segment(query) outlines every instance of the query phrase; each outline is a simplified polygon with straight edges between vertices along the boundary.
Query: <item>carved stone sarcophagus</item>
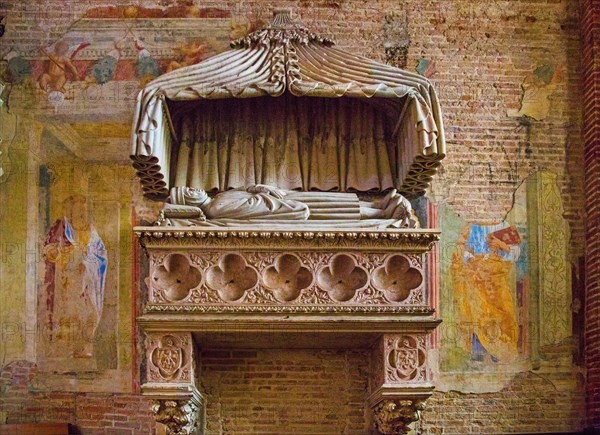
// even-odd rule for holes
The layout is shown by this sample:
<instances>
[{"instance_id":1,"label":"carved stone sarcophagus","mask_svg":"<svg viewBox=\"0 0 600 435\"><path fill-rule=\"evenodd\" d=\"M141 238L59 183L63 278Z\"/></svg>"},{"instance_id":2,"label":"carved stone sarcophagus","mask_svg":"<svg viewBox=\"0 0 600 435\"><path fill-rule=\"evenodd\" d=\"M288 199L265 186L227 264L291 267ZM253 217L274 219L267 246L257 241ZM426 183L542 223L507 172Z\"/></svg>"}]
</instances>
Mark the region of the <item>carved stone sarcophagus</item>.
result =
<instances>
[{"instance_id":1,"label":"carved stone sarcophagus","mask_svg":"<svg viewBox=\"0 0 600 435\"><path fill-rule=\"evenodd\" d=\"M442 123L437 98L431 84L423 77L334 49L332 41L313 34L290 20L289 12L279 12L269 26L233 43L230 51L155 79L140 94L134 123L132 159L148 198L166 202L155 226L134 228L149 258L140 326L147 336L143 393L156 396L155 416L173 433L201 432L204 399L197 390L196 347L219 337L221 345L239 346L259 345L261 334L292 337L296 340L317 335L371 349L370 391L365 398L373 412L373 427L381 433L406 433L433 389L428 357L430 334L438 323L432 304L429 252L438 238L437 230L422 229L409 201L423 193L445 152Z\"/></svg>"},{"instance_id":2,"label":"carved stone sarcophagus","mask_svg":"<svg viewBox=\"0 0 600 435\"><path fill-rule=\"evenodd\" d=\"M365 399L376 412L374 421L383 433L398 433L397 428L415 421L423 402L431 393L433 386L428 363L429 334L440 322L434 315L427 289L426 256L437 238L437 232L428 230L293 231L252 231L247 228L207 229L187 229L164 227L137 227L136 232L149 255L149 271L146 281L148 296L139 324L147 333L146 393L161 397L167 392L177 392L200 404L203 399L194 397L193 348L194 333L225 335L230 334L239 340L231 345L244 346L256 341L259 334L328 335L337 340L346 341L350 338L360 346L371 345L371 393Z\"/></svg>"}]
</instances>

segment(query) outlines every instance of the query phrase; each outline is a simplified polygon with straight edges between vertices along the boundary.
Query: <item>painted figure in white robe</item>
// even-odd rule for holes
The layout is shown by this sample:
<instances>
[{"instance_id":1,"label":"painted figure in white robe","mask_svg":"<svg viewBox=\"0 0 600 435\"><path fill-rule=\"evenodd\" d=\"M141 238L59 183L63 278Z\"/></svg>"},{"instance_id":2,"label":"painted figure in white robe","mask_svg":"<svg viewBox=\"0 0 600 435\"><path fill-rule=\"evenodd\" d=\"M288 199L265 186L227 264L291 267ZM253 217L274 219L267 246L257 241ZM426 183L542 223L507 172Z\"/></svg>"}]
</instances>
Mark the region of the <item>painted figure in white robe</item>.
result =
<instances>
[{"instance_id":1,"label":"painted figure in white robe","mask_svg":"<svg viewBox=\"0 0 600 435\"><path fill-rule=\"evenodd\" d=\"M106 248L101 238L88 219L88 209L85 197L75 194L64 201L64 217L53 224L46 239L43 250L45 265L45 271L41 303L44 309L46 337L50 342L49 353L53 356L65 356L79 358L90 358L93 354L93 342L102 314L106 270L108 261Z\"/></svg>"}]
</instances>

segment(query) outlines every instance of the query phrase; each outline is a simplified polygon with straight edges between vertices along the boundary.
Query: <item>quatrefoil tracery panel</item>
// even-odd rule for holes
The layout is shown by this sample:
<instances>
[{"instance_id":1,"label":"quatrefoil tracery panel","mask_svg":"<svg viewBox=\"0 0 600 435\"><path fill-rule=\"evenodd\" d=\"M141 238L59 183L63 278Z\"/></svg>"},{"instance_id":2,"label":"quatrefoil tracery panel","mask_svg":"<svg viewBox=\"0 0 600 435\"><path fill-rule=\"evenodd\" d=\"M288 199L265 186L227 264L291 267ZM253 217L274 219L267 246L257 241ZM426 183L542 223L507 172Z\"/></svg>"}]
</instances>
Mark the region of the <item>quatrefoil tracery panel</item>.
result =
<instances>
[{"instance_id":1,"label":"quatrefoil tracery panel","mask_svg":"<svg viewBox=\"0 0 600 435\"><path fill-rule=\"evenodd\" d=\"M192 266L187 256L176 253L167 255L163 260L162 264L156 265L152 274L150 282L154 291L158 293L168 301L175 302L182 301L189 295L191 290L197 287L201 284L203 276L200 270Z\"/></svg>"},{"instance_id":2,"label":"quatrefoil tracery panel","mask_svg":"<svg viewBox=\"0 0 600 435\"><path fill-rule=\"evenodd\" d=\"M221 257L218 265L211 266L206 272L206 282L209 287L217 291L222 299L229 302L236 301L242 298L246 291L256 286L258 282L258 273L254 267L248 265L246 260L242 255L234 253L229 253Z\"/></svg>"},{"instance_id":3,"label":"quatrefoil tracery panel","mask_svg":"<svg viewBox=\"0 0 600 435\"><path fill-rule=\"evenodd\" d=\"M411 291L419 287L423 281L423 277L420 271L412 266L407 258L399 254L390 256L385 262L385 265L375 269L372 276L372 282L375 288L384 292L389 300L395 302L399 302L408 298Z\"/></svg>"},{"instance_id":4,"label":"quatrefoil tracery panel","mask_svg":"<svg viewBox=\"0 0 600 435\"><path fill-rule=\"evenodd\" d=\"M294 304L325 305L348 304L373 305L423 305L425 300L423 283L422 260L419 255L306 252L296 254L265 252L195 252L190 254L174 253L153 256L150 284L152 290L150 294L151 302L165 304Z\"/></svg>"},{"instance_id":5,"label":"quatrefoil tracery panel","mask_svg":"<svg viewBox=\"0 0 600 435\"><path fill-rule=\"evenodd\" d=\"M262 276L264 285L273 292L278 300L288 302L298 298L302 290L310 286L313 281L313 276L311 272L307 267L303 266L300 260L296 255L290 254L283 254L278 257L274 264L264 269Z\"/></svg>"}]
</instances>

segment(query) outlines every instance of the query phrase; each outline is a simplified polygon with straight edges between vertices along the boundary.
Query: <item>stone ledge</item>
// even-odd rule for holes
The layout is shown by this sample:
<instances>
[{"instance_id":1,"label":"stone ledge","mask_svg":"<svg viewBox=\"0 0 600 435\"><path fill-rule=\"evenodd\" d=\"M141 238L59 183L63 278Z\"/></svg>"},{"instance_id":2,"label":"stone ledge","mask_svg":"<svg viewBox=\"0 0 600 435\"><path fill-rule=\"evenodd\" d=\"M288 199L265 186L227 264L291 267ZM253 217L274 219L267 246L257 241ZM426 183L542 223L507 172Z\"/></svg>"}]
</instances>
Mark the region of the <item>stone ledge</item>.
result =
<instances>
[{"instance_id":1,"label":"stone ledge","mask_svg":"<svg viewBox=\"0 0 600 435\"><path fill-rule=\"evenodd\" d=\"M427 316L408 317L396 315L375 315L365 316L347 315L343 316L301 315L296 316L268 315L259 313L243 315L219 315L203 316L197 315L179 316L155 314L146 314L137 319L139 326L145 331L193 331L218 333L231 333L318 332L338 333L342 334L363 332L368 333L390 333L431 331L437 327L442 320Z\"/></svg>"},{"instance_id":2,"label":"stone ledge","mask_svg":"<svg viewBox=\"0 0 600 435\"><path fill-rule=\"evenodd\" d=\"M294 248L293 251L335 249L349 247L364 249L374 249L378 251L386 251L390 250L417 253L428 252L439 239L439 230L394 229L380 230L368 230L360 229L349 231L314 230L308 231L296 230L294 225L290 225L290 230L263 231L256 231L246 227L224 229L220 228L146 227L134 227L134 231L143 246L147 249L152 248L163 249L191 247L210 247L228 249L246 247L256 249Z\"/></svg>"}]
</instances>

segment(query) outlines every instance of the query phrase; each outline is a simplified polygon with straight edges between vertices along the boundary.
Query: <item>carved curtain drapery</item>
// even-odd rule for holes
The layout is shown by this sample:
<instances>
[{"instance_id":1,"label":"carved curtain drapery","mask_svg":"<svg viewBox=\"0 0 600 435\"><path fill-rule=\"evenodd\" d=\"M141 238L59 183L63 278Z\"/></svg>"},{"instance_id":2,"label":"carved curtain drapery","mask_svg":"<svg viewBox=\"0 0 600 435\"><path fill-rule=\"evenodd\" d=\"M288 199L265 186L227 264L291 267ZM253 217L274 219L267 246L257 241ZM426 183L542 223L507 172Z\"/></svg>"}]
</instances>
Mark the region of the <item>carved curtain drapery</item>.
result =
<instances>
[{"instance_id":1,"label":"carved curtain drapery","mask_svg":"<svg viewBox=\"0 0 600 435\"><path fill-rule=\"evenodd\" d=\"M431 83L419 75L336 49L331 41L313 34L282 14L269 26L233 43L234 48L197 64L163 75L146 86L139 95L133 125L133 147L131 156L147 198L166 199L170 188L183 185L208 190L219 190L255 183L270 183L282 188L307 190L378 191L393 187L409 197L423 193L445 154L445 144L439 103Z\"/></svg>"},{"instance_id":2,"label":"carved curtain drapery","mask_svg":"<svg viewBox=\"0 0 600 435\"><path fill-rule=\"evenodd\" d=\"M398 154L397 141L393 134L393 126L385 114L360 100L352 99L300 98L286 95L279 98L266 97L241 100L218 100L210 103L200 102L195 109L186 112L177 123L178 137L182 138L172 153L178 157L171 163L172 185L200 188L210 191L219 191L256 184L267 184L290 190L351 191L381 191L396 186L403 156Z\"/></svg>"}]
</instances>

